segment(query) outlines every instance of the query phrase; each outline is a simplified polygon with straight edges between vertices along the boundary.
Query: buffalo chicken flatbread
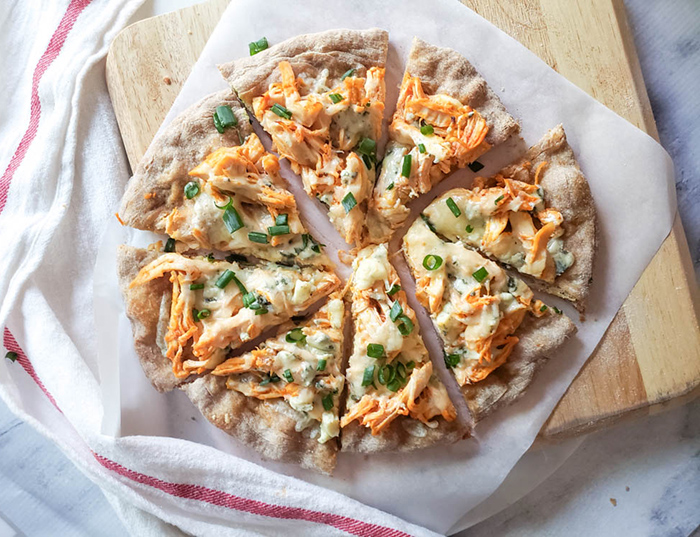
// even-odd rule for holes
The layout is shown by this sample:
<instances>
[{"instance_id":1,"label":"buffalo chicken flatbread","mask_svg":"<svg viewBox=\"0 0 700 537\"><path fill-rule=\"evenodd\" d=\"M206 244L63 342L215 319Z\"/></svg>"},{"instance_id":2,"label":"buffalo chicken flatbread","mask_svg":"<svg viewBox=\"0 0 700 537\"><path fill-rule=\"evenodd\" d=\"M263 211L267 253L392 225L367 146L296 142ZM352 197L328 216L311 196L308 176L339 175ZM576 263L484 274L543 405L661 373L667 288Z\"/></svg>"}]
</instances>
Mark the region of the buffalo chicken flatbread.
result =
<instances>
[{"instance_id":1,"label":"buffalo chicken flatbread","mask_svg":"<svg viewBox=\"0 0 700 537\"><path fill-rule=\"evenodd\" d=\"M381 134L385 95L385 65L388 47L388 34L381 29L364 30L335 30L292 38L255 55L220 66L221 72L272 139L275 150L289 161L293 170L301 176L306 192L327 206L330 220L349 245L358 242L362 234L368 201L376 176L376 146Z\"/></svg>"},{"instance_id":2,"label":"buffalo chicken flatbread","mask_svg":"<svg viewBox=\"0 0 700 537\"><path fill-rule=\"evenodd\" d=\"M466 429L458 422L456 411L444 386L433 371L433 366L420 334L414 311L409 307L397 273L389 261L386 245L367 247L360 251L353 264L354 271L351 286L352 311L354 327L353 351L347 368L348 396L345 413L342 418L342 449L346 451L374 452L379 451L405 451L429 446L439 442L456 441L464 435Z\"/></svg>"},{"instance_id":3,"label":"buffalo chicken flatbread","mask_svg":"<svg viewBox=\"0 0 700 537\"><path fill-rule=\"evenodd\" d=\"M340 283L334 273L310 267L290 267L269 263L251 266L234 261L219 260L213 257L188 257L175 253L163 253L157 256L142 254L143 250L122 247L120 254L123 266L122 289L137 341L145 325L150 338L145 341L149 355L141 355L142 361L152 362L156 346L169 361L174 377L182 381L195 374L200 374L213 369L223 361L229 351L260 335L263 330L284 323L293 316L303 313L311 305L332 292ZM135 277L127 284L123 277L133 273L135 255L148 263L140 267ZM155 288L152 281L170 281L169 290L159 283ZM178 382L170 380L170 388ZM137 352L146 350L137 345ZM167 324L161 322L161 318L167 318Z\"/></svg>"},{"instance_id":4,"label":"buffalo chicken flatbread","mask_svg":"<svg viewBox=\"0 0 700 537\"><path fill-rule=\"evenodd\" d=\"M219 93L206 98L174 121L154 142L145 159L130 182L122 204L121 219L128 225L165 234L184 245L176 248L227 251L271 261L293 262L304 265L330 266L330 261L301 222L294 198L280 176L278 158L266 152L258 137L253 133L245 113L228 93ZM191 139L185 140L182 129L194 130Z\"/></svg>"},{"instance_id":5,"label":"buffalo chicken flatbread","mask_svg":"<svg viewBox=\"0 0 700 537\"><path fill-rule=\"evenodd\" d=\"M578 309L583 310L591 279L593 256L595 249L595 211L588 185L577 164L562 127L558 126L550 132L520 160L489 179L477 178L472 189L455 189L445 193L424 210L423 214L436 233L450 241L459 241L535 279L535 287L573 301Z\"/></svg>"},{"instance_id":6,"label":"buffalo chicken flatbread","mask_svg":"<svg viewBox=\"0 0 700 537\"><path fill-rule=\"evenodd\" d=\"M183 386L184 390L207 418L218 427L254 447L266 458L288 462L297 462L329 474L335 466L339 432L339 401L345 383L341 370L345 309L342 297L336 292L325 305L307 320L300 323L290 323L281 327L277 335L265 341L253 351L224 361L205 377Z\"/></svg>"},{"instance_id":7,"label":"buffalo chicken flatbread","mask_svg":"<svg viewBox=\"0 0 700 537\"><path fill-rule=\"evenodd\" d=\"M469 62L454 50L436 47L415 38L401 86L398 102L389 130L390 141L387 146L379 177L373 192L369 208L366 240L375 243L384 242L404 223L409 214L408 203L413 199L429 191L448 174L473 162L492 147L501 143L519 130L518 124L506 111L499 99Z\"/></svg>"},{"instance_id":8,"label":"buffalo chicken flatbread","mask_svg":"<svg viewBox=\"0 0 700 537\"><path fill-rule=\"evenodd\" d=\"M424 220L419 218L413 224L404 238L403 245L406 258L416 279L416 294L421 303L427 308L444 345L445 363L453 372L458 383L462 387L473 418L477 421L499 406L512 400L524 391L532 377L514 375L507 377L506 388L494 397L487 379L515 357L517 366L530 366L529 372L534 371L534 365L543 363L550 352L562 343L567 336L575 331L575 326L561 311L534 298L531 289L520 279L510 276L494 262L459 243L445 242L432 231ZM549 336L543 339L538 332L542 330Z\"/></svg>"}]
</instances>

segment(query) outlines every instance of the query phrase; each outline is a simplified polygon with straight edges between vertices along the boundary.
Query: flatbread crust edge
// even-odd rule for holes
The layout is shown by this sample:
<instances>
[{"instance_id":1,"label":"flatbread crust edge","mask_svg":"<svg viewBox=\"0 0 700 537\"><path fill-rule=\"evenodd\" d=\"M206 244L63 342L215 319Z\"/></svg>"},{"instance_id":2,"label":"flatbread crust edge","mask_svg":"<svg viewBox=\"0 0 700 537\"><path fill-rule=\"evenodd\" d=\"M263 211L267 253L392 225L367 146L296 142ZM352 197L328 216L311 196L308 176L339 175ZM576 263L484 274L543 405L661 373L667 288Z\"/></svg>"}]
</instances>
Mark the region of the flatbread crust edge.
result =
<instances>
[{"instance_id":1,"label":"flatbread crust edge","mask_svg":"<svg viewBox=\"0 0 700 537\"><path fill-rule=\"evenodd\" d=\"M576 332L576 326L566 315L549 314L539 318L529 314L515 333L520 339L506 363L495 370L485 379L475 384L462 386L461 389L475 424L495 411L511 403L521 396L531 383L536 373L549 359L551 354L564 343L569 336Z\"/></svg>"},{"instance_id":2,"label":"flatbread crust edge","mask_svg":"<svg viewBox=\"0 0 700 537\"><path fill-rule=\"evenodd\" d=\"M117 249L117 266L119 283L126 309L126 314L131 322L135 350L145 374L155 388L161 392L171 391L183 382L172 373L172 363L163 353L157 342L167 327L168 317L160 312L169 312L172 292L172 285L167 278L160 278L132 288L129 285L141 269L161 254L157 251L122 245Z\"/></svg>"},{"instance_id":3,"label":"flatbread crust edge","mask_svg":"<svg viewBox=\"0 0 700 537\"><path fill-rule=\"evenodd\" d=\"M318 424L299 432L295 430L295 421L290 415L295 411L283 400L259 400L226 388L226 377L207 375L181 387L193 403L212 424L253 449L265 459L298 464L305 468L316 470L329 475L335 467L338 448L336 439L331 439L322 445L309 435L314 428L318 431Z\"/></svg>"},{"instance_id":4,"label":"flatbread crust edge","mask_svg":"<svg viewBox=\"0 0 700 537\"><path fill-rule=\"evenodd\" d=\"M354 421L341 429L341 451L346 452L374 453L381 452L406 452L425 448L435 445L441 445L453 443L467 436L469 431L467 425L460 422L459 416L453 422L448 422L441 417L435 418L439 426L433 429L408 416L400 416L391 423L389 427L376 436L372 435L370 429ZM411 434L410 430L415 432Z\"/></svg>"},{"instance_id":5,"label":"flatbread crust edge","mask_svg":"<svg viewBox=\"0 0 700 537\"><path fill-rule=\"evenodd\" d=\"M364 76L367 69L373 66L384 67L388 51L388 32L377 28L362 30L338 29L293 37L252 56L236 60L219 66L222 75L236 91L240 99L250 108L253 98L263 94L269 89L270 84L280 82L280 74L277 68L280 61L286 60L290 62L297 77L304 76L314 78L324 69L328 70L328 86L332 87L340 81L340 77L350 69L355 68L359 76Z\"/></svg>"},{"instance_id":6,"label":"flatbread crust edge","mask_svg":"<svg viewBox=\"0 0 700 537\"><path fill-rule=\"evenodd\" d=\"M592 280L594 258L597 249L596 212L589 185L579 166L572 149L567 141L563 126L559 125L552 129L535 145L529 149L523 158L500 171L502 175L530 183L534 182L535 171L541 162L547 162L540 176L540 185L544 188L546 205L560 211L564 219L564 245L575 257L575 263L552 283L549 283L522 275L532 288L570 300L579 311L584 311ZM527 162L532 163L529 168L523 165Z\"/></svg>"},{"instance_id":7,"label":"flatbread crust edge","mask_svg":"<svg viewBox=\"0 0 700 537\"><path fill-rule=\"evenodd\" d=\"M503 142L512 135L518 133L520 129L518 122L508 113L498 97L470 62L455 50L436 46L414 37L406 68L409 75L419 77L426 92L431 94L442 93L449 95L477 110L486 121L489 128L485 141L492 146L495 146Z\"/></svg>"},{"instance_id":8,"label":"flatbread crust edge","mask_svg":"<svg viewBox=\"0 0 700 537\"><path fill-rule=\"evenodd\" d=\"M208 95L181 113L153 140L128 184L122 202L119 214L125 224L135 228L163 233L162 219L175 207L181 206L184 199L184 187L191 179L188 172L201 163L207 155L219 148L237 146L253 131L246 112L232 91L228 89ZM220 135L213 123L213 115L218 105L229 105L238 121L238 125L227 129Z\"/></svg>"}]
</instances>

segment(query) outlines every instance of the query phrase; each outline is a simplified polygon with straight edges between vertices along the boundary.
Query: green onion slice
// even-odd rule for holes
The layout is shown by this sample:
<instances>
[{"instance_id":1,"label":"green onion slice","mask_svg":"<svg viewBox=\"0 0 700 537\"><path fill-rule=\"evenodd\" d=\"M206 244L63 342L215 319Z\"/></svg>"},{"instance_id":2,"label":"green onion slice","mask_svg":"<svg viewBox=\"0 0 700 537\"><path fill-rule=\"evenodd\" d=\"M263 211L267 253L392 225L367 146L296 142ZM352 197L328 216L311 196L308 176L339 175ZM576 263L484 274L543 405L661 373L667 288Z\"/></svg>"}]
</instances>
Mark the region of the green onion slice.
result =
<instances>
[{"instance_id":1,"label":"green onion slice","mask_svg":"<svg viewBox=\"0 0 700 537\"><path fill-rule=\"evenodd\" d=\"M292 372L289 370L291 369L286 369L283 374L287 382L290 383L294 382L294 378Z\"/></svg>"},{"instance_id":2,"label":"green onion slice","mask_svg":"<svg viewBox=\"0 0 700 537\"><path fill-rule=\"evenodd\" d=\"M325 359L320 359L318 362L317 367L317 371L324 371L326 367L327 363L327 360Z\"/></svg>"},{"instance_id":3,"label":"green onion slice","mask_svg":"<svg viewBox=\"0 0 700 537\"><path fill-rule=\"evenodd\" d=\"M200 320L206 318L210 316L211 312L209 309L201 309L203 310L199 310L197 314L197 318Z\"/></svg>"},{"instance_id":4,"label":"green onion slice","mask_svg":"<svg viewBox=\"0 0 700 537\"><path fill-rule=\"evenodd\" d=\"M244 227L243 222L239 214L235 208L230 204L225 210L222 216L225 225L228 231L232 234L236 231Z\"/></svg>"},{"instance_id":5,"label":"green onion slice","mask_svg":"<svg viewBox=\"0 0 700 537\"><path fill-rule=\"evenodd\" d=\"M412 164L412 157L409 153L403 157L401 176L406 177L410 177Z\"/></svg>"},{"instance_id":6,"label":"green onion slice","mask_svg":"<svg viewBox=\"0 0 700 537\"><path fill-rule=\"evenodd\" d=\"M455 217L459 217L461 214L461 210L460 210L455 202L452 197L448 197L446 201L447 206Z\"/></svg>"},{"instance_id":7,"label":"green onion slice","mask_svg":"<svg viewBox=\"0 0 700 537\"><path fill-rule=\"evenodd\" d=\"M14 362L18 359L18 355L16 352L10 351L6 353L5 358L13 362Z\"/></svg>"},{"instance_id":8,"label":"green onion slice","mask_svg":"<svg viewBox=\"0 0 700 537\"><path fill-rule=\"evenodd\" d=\"M215 284L217 288L223 289L234 279L235 275L230 269L226 269L218 278Z\"/></svg>"},{"instance_id":9,"label":"green onion slice","mask_svg":"<svg viewBox=\"0 0 700 537\"><path fill-rule=\"evenodd\" d=\"M387 293L388 296L392 296L401 290L401 286L396 284L393 284L389 291Z\"/></svg>"},{"instance_id":10,"label":"green onion slice","mask_svg":"<svg viewBox=\"0 0 700 537\"><path fill-rule=\"evenodd\" d=\"M393 189L395 185L394 182L392 182L387 186L386 190L391 190Z\"/></svg>"},{"instance_id":11,"label":"green onion slice","mask_svg":"<svg viewBox=\"0 0 700 537\"><path fill-rule=\"evenodd\" d=\"M219 105L216 109L213 115L213 121L216 128L219 133L223 133L226 128L237 126L238 121L229 105Z\"/></svg>"},{"instance_id":12,"label":"green onion slice","mask_svg":"<svg viewBox=\"0 0 700 537\"><path fill-rule=\"evenodd\" d=\"M268 48L269 44L266 38L267 37L263 37L257 41L249 43L249 49L250 57Z\"/></svg>"},{"instance_id":13,"label":"green onion slice","mask_svg":"<svg viewBox=\"0 0 700 537\"><path fill-rule=\"evenodd\" d=\"M376 359L384 357L385 353L384 347L380 344L370 343L367 347L367 355L372 358L376 358Z\"/></svg>"},{"instance_id":14,"label":"green onion slice","mask_svg":"<svg viewBox=\"0 0 700 537\"><path fill-rule=\"evenodd\" d=\"M471 274L478 283L483 283L483 281L487 278L489 274L486 268L485 267L481 267Z\"/></svg>"},{"instance_id":15,"label":"green onion slice","mask_svg":"<svg viewBox=\"0 0 700 537\"><path fill-rule=\"evenodd\" d=\"M401 362L397 362L395 366L396 375L396 379L401 381L402 385L406 380L406 374L407 370L405 365Z\"/></svg>"},{"instance_id":16,"label":"green onion slice","mask_svg":"<svg viewBox=\"0 0 700 537\"><path fill-rule=\"evenodd\" d=\"M425 154L426 152L425 144L421 143L417 145L419 146L418 147L419 151L421 154Z\"/></svg>"},{"instance_id":17,"label":"green onion slice","mask_svg":"<svg viewBox=\"0 0 700 537\"><path fill-rule=\"evenodd\" d=\"M175 252L176 241L172 238L168 238L165 244L164 248L164 252L168 253Z\"/></svg>"},{"instance_id":18,"label":"green onion slice","mask_svg":"<svg viewBox=\"0 0 700 537\"><path fill-rule=\"evenodd\" d=\"M292 114L290 110L283 106L276 103L270 108L272 112L281 117L288 120L291 120Z\"/></svg>"},{"instance_id":19,"label":"green onion slice","mask_svg":"<svg viewBox=\"0 0 700 537\"><path fill-rule=\"evenodd\" d=\"M253 231L248 233L248 239L252 242L263 244L267 244L268 242L268 238L267 234L261 232L257 232Z\"/></svg>"},{"instance_id":20,"label":"green onion slice","mask_svg":"<svg viewBox=\"0 0 700 537\"><path fill-rule=\"evenodd\" d=\"M358 153L365 155L372 156L376 154L376 143L373 139L364 137L358 145Z\"/></svg>"},{"instance_id":21,"label":"green onion slice","mask_svg":"<svg viewBox=\"0 0 700 537\"><path fill-rule=\"evenodd\" d=\"M395 301L390 311L390 318L394 323L398 318L403 312L401 304L397 301Z\"/></svg>"},{"instance_id":22,"label":"green onion slice","mask_svg":"<svg viewBox=\"0 0 700 537\"><path fill-rule=\"evenodd\" d=\"M553 309L556 314L561 315L562 313L562 311L555 306L553 306Z\"/></svg>"},{"instance_id":23,"label":"green onion slice","mask_svg":"<svg viewBox=\"0 0 700 537\"><path fill-rule=\"evenodd\" d=\"M189 289L192 290L199 290L204 288L206 286L202 283L197 283L193 284L190 284Z\"/></svg>"},{"instance_id":24,"label":"green onion slice","mask_svg":"<svg viewBox=\"0 0 700 537\"><path fill-rule=\"evenodd\" d=\"M390 383L395 377L396 373L394 367L390 364L386 364L380 368L378 372L378 381L383 385Z\"/></svg>"},{"instance_id":25,"label":"green onion slice","mask_svg":"<svg viewBox=\"0 0 700 537\"><path fill-rule=\"evenodd\" d=\"M436 270L443 264L443 260L440 256L429 254L424 259L422 264L427 270L432 271Z\"/></svg>"},{"instance_id":26,"label":"green onion slice","mask_svg":"<svg viewBox=\"0 0 700 537\"><path fill-rule=\"evenodd\" d=\"M445 354L444 358L446 366L449 368L453 368L460 364L461 358L462 357L458 354Z\"/></svg>"},{"instance_id":27,"label":"green onion slice","mask_svg":"<svg viewBox=\"0 0 700 537\"><path fill-rule=\"evenodd\" d=\"M500 204L498 203L504 199L504 195L501 195L495 199L494 204L496 205Z\"/></svg>"},{"instance_id":28,"label":"green onion slice","mask_svg":"<svg viewBox=\"0 0 700 537\"><path fill-rule=\"evenodd\" d=\"M345 210L346 214L350 212L357 204L356 200L352 192L350 192L343 198L342 202L341 202Z\"/></svg>"},{"instance_id":29,"label":"green onion slice","mask_svg":"<svg viewBox=\"0 0 700 537\"><path fill-rule=\"evenodd\" d=\"M403 386L403 382L402 382L397 378L394 379L387 383L387 387L390 391L395 392L396 392Z\"/></svg>"},{"instance_id":30,"label":"green onion slice","mask_svg":"<svg viewBox=\"0 0 700 537\"><path fill-rule=\"evenodd\" d=\"M270 236L276 236L285 235L290 233L290 229L288 225L284 224L286 225L277 225L269 227L268 228L268 232Z\"/></svg>"},{"instance_id":31,"label":"green onion slice","mask_svg":"<svg viewBox=\"0 0 700 537\"><path fill-rule=\"evenodd\" d=\"M467 233L471 233L472 232L474 228L470 225L467 225L466 227L466 231Z\"/></svg>"},{"instance_id":32,"label":"green onion slice","mask_svg":"<svg viewBox=\"0 0 700 537\"><path fill-rule=\"evenodd\" d=\"M407 370L410 371L415 368L416 363L412 360L408 362L407 361L406 366Z\"/></svg>"},{"instance_id":33,"label":"green onion slice","mask_svg":"<svg viewBox=\"0 0 700 537\"><path fill-rule=\"evenodd\" d=\"M323 397L322 402L323 407L325 411L327 411L331 410L334 406L333 395L332 393L329 393Z\"/></svg>"},{"instance_id":34,"label":"green onion slice","mask_svg":"<svg viewBox=\"0 0 700 537\"><path fill-rule=\"evenodd\" d=\"M404 314L403 314L398 317L399 325L398 323L397 327L401 335L405 337L411 334L414 328L414 325L410 318Z\"/></svg>"},{"instance_id":35,"label":"green onion slice","mask_svg":"<svg viewBox=\"0 0 700 537\"><path fill-rule=\"evenodd\" d=\"M547 306L543 304L540 309L539 311L541 312L545 312L548 308Z\"/></svg>"},{"instance_id":36,"label":"green onion slice","mask_svg":"<svg viewBox=\"0 0 700 537\"><path fill-rule=\"evenodd\" d=\"M200 191L199 183L192 181L186 184L184 188L184 194L187 199L191 199L198 195Z\"/></svg>"},{"instance_id":37,"label":"green onion slice","mask_svg":"<svg viewBox=\"0 0 700 537\"><path fill-rule=\"evenodd\" d=\"M344 99L343 95L336 93L332 93L334 94L330 94L329 96L333 103L336 104L343 100Z\"/></svg>"},{"instance_id":38,"label":"green onion slice","mask_svg":"<svg viewBox=\"0 0 700 537\"><path fill-rule=\"evenodd\" d=\"M346 79L345 78L354 76L356 70L355 68L351 68L342 75L340 80L342 81Z\"/></svg>"},{"instance_id":39,"label":"green onion slice","mask_svg":"<svg viewBox=\"0 0 700 537\"><path fill-rule=\"evenodd\" d=\"M434 133L434 129L432 125L426 124L425 124L421 126L420 131L423 135L431 135Z\"/></svg>"},{"instance_id":40,"label":"green onion slice","mask_svg":"<svg viewBox=\"0 0 700 537\"><path fill-rule=\"evenodd\" d=\"M297 343L297 344L305 342L307 336L303 333L302 328L298 327L291 330L286 334L285 339L288 343Z\"/></svg>"},{"instance_id":41,"label":"green onion slice","mask_svg":"<svg viewBox=\"0 0 700 537\"><path fill-rule=\"evenodd\" d=\"M362 382L362 386L364 387L368 386L372 384L374 380L374 376L375 366L373 365L368 367L364 370Z\"/></svg>"},{"instance_id":42,"label":"green onion slice","mask_svg":"<svg viewBox=\"0 0 700 537\"><path fill-rule=\"evenodd\" d=\"M280 214L276 217L275 221L275 225L279 226L288 225L288 215L286 214Z\"/></svg>"}]
</instances>

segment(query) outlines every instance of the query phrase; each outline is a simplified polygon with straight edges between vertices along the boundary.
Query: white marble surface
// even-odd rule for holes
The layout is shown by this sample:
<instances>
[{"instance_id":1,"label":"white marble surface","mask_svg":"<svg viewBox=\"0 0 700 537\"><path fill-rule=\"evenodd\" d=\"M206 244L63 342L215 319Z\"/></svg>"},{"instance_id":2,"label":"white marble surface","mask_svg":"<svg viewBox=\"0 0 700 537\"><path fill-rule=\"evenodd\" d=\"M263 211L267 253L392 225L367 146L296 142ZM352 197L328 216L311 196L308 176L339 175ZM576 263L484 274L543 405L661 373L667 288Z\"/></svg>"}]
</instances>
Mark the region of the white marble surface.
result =
<instances>
[{"instance_id":1,"label":"white marble surface","mask_svg":"<svg viewBox=\"0 0 700 537\"><path fill-rule=\"evenodd\" d=\"M552 476L525 497L489 519L468 530L464 535L609 535L688 536L700 525L700 400L689 405L590 435L570 458ZM678 200L697 274L700 270L700 189L698 163L700 155L700 93L696 87L700 79L700 5L697 0L667 0L660 2L625 0L662 142L676 164ZM57 448L11 414L0 401L0 537L19 535L105 536L123 535L127 532L101 492L76 469ZM138 14L140 18L195 3L191 0L147 2Z\"/></svg>"}]
</instances>

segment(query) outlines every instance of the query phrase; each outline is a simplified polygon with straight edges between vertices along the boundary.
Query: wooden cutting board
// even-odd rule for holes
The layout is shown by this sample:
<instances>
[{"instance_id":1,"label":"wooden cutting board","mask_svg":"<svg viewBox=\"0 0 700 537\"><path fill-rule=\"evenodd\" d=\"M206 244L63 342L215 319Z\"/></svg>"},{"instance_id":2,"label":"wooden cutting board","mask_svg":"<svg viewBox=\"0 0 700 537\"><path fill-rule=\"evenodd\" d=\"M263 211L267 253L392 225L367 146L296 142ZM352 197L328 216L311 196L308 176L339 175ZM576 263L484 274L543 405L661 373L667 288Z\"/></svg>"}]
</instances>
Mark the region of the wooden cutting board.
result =
<instances>
[{"instance_id":1,"label":"wooden cutting board","mask_svg":"<svg viewBox=\"0 0 700 537\"><path fill-rule=\"evenodd\" d=\"M700 329L698 325L698 292L687 244L680 220L676 218L673 230L623 305L599 346L570 387L543 428L542 437L555 437L586 432L626 416L652 413L662 408L686 402L700 394ZM520 1L464 0L465 4L524 44L561 74L607 106L654 137L657 133L622 0L528 0ZM111 45L107 60L107 82L129 160L133 168L143 155L229 1L210 0L204 3L134 24L120 33Z\"/></svg>"}]
</instances>

